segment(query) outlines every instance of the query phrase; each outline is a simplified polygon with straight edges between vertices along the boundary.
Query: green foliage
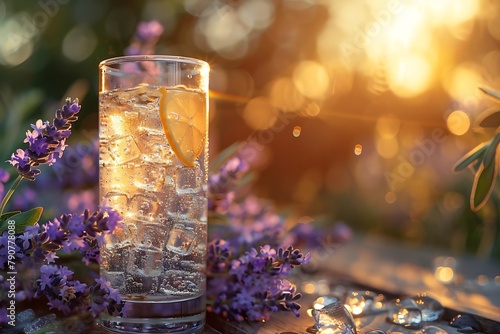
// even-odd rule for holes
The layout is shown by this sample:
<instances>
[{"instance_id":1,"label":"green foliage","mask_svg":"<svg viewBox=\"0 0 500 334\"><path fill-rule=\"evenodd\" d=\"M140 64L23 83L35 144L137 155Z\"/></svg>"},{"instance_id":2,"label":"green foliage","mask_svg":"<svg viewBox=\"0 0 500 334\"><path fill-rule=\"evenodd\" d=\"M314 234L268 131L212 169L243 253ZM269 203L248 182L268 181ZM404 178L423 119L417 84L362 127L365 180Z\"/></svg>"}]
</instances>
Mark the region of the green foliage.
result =
<instances>
[{"instance_id":1,"label":"green foliage","mask_svg":"<svg viewBox=\"0 0 500 334\"><path fill-rule=\"evenodd\" d=\"M470 206L473 211L478 211L486 204L491 195L495 186L498 174L499 162L497 154L500 141L500 111L493 111L488 110L479 116L481 120L477 123L483 127L493 127L497 129L491 140L480 144L469 152L457 162L454 168L455 171L460 171L470 166L475 174L470 199ZM494 100L500 101L500 94L487 89L481 88L481 90Z\"/></svg>"},{"instance_id":2,"label":"green foliage","mask_svg":"<svg viewBox=\"0 0 500 334\"><path fill-rule=\"evenodd\" d=\"M39 220L43 211L43 207L36 207L24 212L18 211L8 212L3 214L0 218L0 234L1 234L8 229L8 221L15 221L15 234L22 234L25 230L27 226L32 226L36 224Z\"/></svg>"}]
</instances>

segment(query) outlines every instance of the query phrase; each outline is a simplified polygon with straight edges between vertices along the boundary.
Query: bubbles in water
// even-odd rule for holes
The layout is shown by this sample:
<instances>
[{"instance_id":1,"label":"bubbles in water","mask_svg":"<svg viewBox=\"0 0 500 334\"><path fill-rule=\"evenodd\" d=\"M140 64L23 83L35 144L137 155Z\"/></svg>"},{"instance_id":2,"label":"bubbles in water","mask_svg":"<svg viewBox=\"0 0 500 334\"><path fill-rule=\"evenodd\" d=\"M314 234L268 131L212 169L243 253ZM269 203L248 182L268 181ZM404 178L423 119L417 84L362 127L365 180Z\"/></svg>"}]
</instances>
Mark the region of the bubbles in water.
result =
<instances>
[{"instance_id":1,"label":"bubbles in water","mask_svg":"<svg viewBox=\"0 0 500 334\"><path fill-rule=\"evenodd\" d=\"M146 218L151 217L157 214L158 208L158 203L157 198L153 195L140 194L136 194L131 198L129 206L129 212L135 216L141 216Z\"/></svg>"},{"instance_id":2,"label":"bubbles in water","mask_svg":"<svg viewBox=\"0 0 500 334\"><path fill-rule=\"evenodd\" d=\"M200 171L198 168L188 167L182 167L177 169L175 175L176 185L176 189L177 193L181 194L190 193L195 193L201 191L201 182Z\"/></svg>"},{"instance_id":3,"label":"bubbles in water","mask_svg":"<svg viewBox=\"0 0 500 334\"><path fill-rule=\"evenodd\" d=\"M104 196L103 200L103 204L110 207L114 209L122 214L126 211L128 203L128 198L126 194L120 192L110 191Z\"/></svg>"},{"instance_id":4,"label":"bubbles in water","mask_svg":"<svg viewBox=\"0 0 500 334\"><path fill-rule=\"evenodd\" d=\"M118 164L122 164L133 160L139 158L140 154L140 151L133 137L129 135L129 136L120 137L116 137L109 140L108 147L109 152L111 156Z\"/></svg>"},{"instance_id":5,"label":"bubbles in water","mask_svg":"<svg viewBox=\"0 0 500 334\"><path fill-rule=\"evenodd\" d=\"M137 235L136 239L139 247L143 247L160 251L163 249L166 240L168 235L168 229L160 224L143 224L139 230L138 228Z\"/></svg>"},{"instance_id":6,"label":"bubbles in water","mask_svg":"<svg viewBox=\"0 0 500 334\"><path fill-rule=\"evenodd\" d=\"M182 255L186 255L190 253L192 246L194 237L194 231L188 230L184 226L180 224L176 224L170 233L166 246L168 250Z\"/></svg>"}]
</instances>

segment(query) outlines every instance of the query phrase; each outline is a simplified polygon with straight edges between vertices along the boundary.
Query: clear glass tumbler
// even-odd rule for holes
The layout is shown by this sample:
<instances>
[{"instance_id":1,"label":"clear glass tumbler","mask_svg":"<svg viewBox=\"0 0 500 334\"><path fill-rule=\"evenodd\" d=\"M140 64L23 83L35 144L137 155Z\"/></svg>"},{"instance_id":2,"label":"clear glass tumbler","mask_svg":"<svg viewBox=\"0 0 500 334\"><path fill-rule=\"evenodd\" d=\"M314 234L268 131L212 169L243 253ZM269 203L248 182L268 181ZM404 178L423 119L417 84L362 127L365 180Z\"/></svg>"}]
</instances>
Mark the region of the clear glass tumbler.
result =
<instances>
[{"instance_id":1,"label":"clear glass tumbler","mask_svg":"<svg viewBox=\"0 0 500 334\"><path fill-rule=\"evenodd\" d=\"M99 104L99 177L100 202L119 211L124 217L123 225L107 238L101 250L101 272L120 293L124 303L122 312L118 317L102 313L100 320L101 327L118 332L163 333L194 333L203 327L205 322L205 272L207 217L208 127L208 85L209 67L207 63L196 59L168 56L126 56L106 60L100 63Z\"/></svg>"}]
</instances>

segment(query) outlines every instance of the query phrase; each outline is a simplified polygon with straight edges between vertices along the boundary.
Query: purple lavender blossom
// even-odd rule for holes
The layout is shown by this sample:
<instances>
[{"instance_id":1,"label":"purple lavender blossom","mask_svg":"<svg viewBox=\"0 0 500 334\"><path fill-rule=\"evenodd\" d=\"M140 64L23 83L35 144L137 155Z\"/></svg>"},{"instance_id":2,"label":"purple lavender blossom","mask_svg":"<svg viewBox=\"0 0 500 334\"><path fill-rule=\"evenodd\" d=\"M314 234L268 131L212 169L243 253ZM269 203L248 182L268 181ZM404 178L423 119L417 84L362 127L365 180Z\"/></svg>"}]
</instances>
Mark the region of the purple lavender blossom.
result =
<instances>
[{"instance_id":1,"label":"purple lavender blossom","mask_svg":"<svg viewBox=\"0 0 500 334\"><path fill-rule=\"evenodd\" d=\"M25 141L29 146L26 150L17 149L8 162L16 168L20 176L33 181L40 173L40 170L32 167L44 164L52 165L61 157L66 146L65 142L71 133L71 129L72 123L79 119L77 115L81 108L77 99L72 102L68 97L62 108L57 110L52 124L38 120L32 127L33 131L27 131Z\"/></svg>"},{"instance_id":2,"label":"purple lavender blossom","mask_svg":"<svg viewBox=\"0 0 500 334\"><path fill-rule=\"evenodd\" d=\"M222 214L227 212L235 199L235 195L234 188L241 179L241 178L248 170L248 164L242 159L236 156L231 158L222 166L218 172L209 176L208 184L209 194L209 210Z\"/></svg>"},{"instance_id":3,"label":"purple lavender blossom","mask_svg":"<svg viewBox=\"0 0 500 334\"><path fill-rule=\"evenodd\" d=\"M52 309L56 309L66 314L88 310L88 294L87 285L77 280L73 280L72 277L74 273L65 266L49 265L43 265L40 269L40 278L37 280L38 286L35 296L38 298L44 296L48 299L47 305Z\"/></svg>"},{"instance_id":4,"label":"purple lavender blossom","mask_svg":"<svg viewBox=\"0 0 500 334\"><path fill-rule=\"evenodd\" d=\"M154 53L155 47L164 30L163 26L157 21L153 20L153 21L139 23L134 37L129 47L125 51L125 55L146 55Z\"/></svg>"},{"instance_id":5,"label":"purple lavender blossom","mask_svg":"<svg viewBox=\"0 0 500 334\"><path fill-rule=\"evenodd\" d=\"M231 320L242 321L246 319L253 321L259 321L268 320L272 312L280 311L289 311L299 316L298 311L300 306L296 301L302 296L295 291L295 287L288 281L283 279L293 267L308 263L311 254L304 255L298 250L292 247L275 249L269 245L262 246L260 252L253 248L241 256L232 259L228 251L228 242L221 240L215 240L209 244L207 265L209 278L207 291L209 300L213 300L213 304L209 305L210 310Z\"/></svg>"},{"instance_id":6,"label":"purple lavender blossom","mask_svg":"<svg viewBox=\"0 0 500 334\"><path fill-rule=\"evenodd\" d=\"M16 258L22 259L26 254L31 262L36 263L46 262L49 263L54 263L57 256L55 252L59 250L66 252L71 252L76 250L82 252L83 256L82 261L87 264L99 262L100 256L98 245L103 242L104 235L112 233L117 226L119 226L122 218L117 211L104 207L92 214L87 210L82 214L67 214L46 223L42 228L37 224L27 227L24 233L16 237L15 246ZM4 269L7 262L7 230L0 237L0 269Z\"/></svg>"},{"instance_id":7,"label":"purple lavender blossom","mask_svg":"<svg viewBox=\"0 0 500 334\"><path fill-rule=\"evenodd\" d=\"M135 34L129 46L125 50L125 55L129 56L142 55L150 55L155 53L155 48L164 30L162 25L157 21L150 21L148 22L141 22L138 26ZM135 63L129 62L124 64L123 65L123 70L130 72L140 72L144 71L150 74L157 74L158 69L151 62L143 62L139 64Z\"/></svg>"},{"instance_id":8,"label":"purple lavender blossom","mask_svg":"<svg viewBox=\"0 0 500 334\"><path fill-rule=\"evenodd\" d=\"M118 213L109 208L102 208L92 214L88 210L81 214L63 215L45 224L42 229L38 224L27 227L23 234L16 236L14 247L15 248L16 266L20 268L34 268L37 263L46 262L50 263L39 267L40 278L36 280L37 284L36 292L32 296L36 298L46 298L48 306L66 314L87 311L95 312L100 306L104 306L109 312L117 312L121 311L120 300L117 290L112 289L104 279L99 280L95 286L89 288L85 283L73 279L73 271L64 266L54 265L57 250L67 251L78 250L83 253L83 261L87 264L99 262L99 254L98 241L102 242L103 235L111 233L120 223L121 217ZM6 230L0 237L0 268L4 269L8 261L7 242L8 234ZM29 291L23 290L29 295Z\"/></svg>"},{"instance_id":9,"label":"purple lavender blossom","mask_svg":"<svg viewBox=\"0 0 500 334\"><path fill-rule=\"evenodd\" d=\"M89 288L90 296L90 309L94 317L101 313L105 311L111 315L117 315L121 310L123 306L121 303L121 298L117 289L112 288L110 282L103 277L95 279L96 284Z\"/></svg>"},{"instance_id":10,"label":"purple lavender blossom","mask_svg":"<svg viewBox=\"0 0 500 334\"><path fill-rule=\"evenodd\" d=\"M164 31L163 27L159 21L154 20L152 21L139 23L136 31L136 35L137 39L143 42L156 42L160 38Z\"/></svg>"}]
</instances>

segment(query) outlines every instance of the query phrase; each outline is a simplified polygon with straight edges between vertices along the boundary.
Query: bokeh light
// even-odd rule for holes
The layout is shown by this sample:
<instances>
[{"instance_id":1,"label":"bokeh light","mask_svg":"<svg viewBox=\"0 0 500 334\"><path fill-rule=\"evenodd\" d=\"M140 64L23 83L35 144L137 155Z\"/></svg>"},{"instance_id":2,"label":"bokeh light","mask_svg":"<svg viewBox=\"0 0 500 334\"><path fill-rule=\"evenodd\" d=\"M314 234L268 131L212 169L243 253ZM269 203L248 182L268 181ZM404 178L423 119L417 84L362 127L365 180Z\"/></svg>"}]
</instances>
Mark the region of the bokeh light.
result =
<instances>
[{"instance_id":1,"label":"bokeh light","mask_svg":"<svg viewBox=\"0 0 500 334\"><path fill-rule=\"evenodd\" d=\"M277 119L276 111L272 105L270 99L266 97L261 97L254 98L247 103L244 109L243 113L243 117L246 122L249 126L255 130L267 129L271 127Z\"/></svg>"},{"instance_id":2,"label":"bokeh light","mask_svg":"<svg viewBox=\"0 0 500 334\"><path fill-rule=\"evenodd\" d=\"M298 63L293 72L293 81L297 89L305 96L312 99L320 99L326 97L329 86L329 75L322 65L313 61L303 61Z\"/></svg>"},{"instance_id":3,"label":"bokeh light","mask_svg":"<svg viewBox=\"0 0 500 334\"><path fill-rule=\"evenodd\" d=\"M460 110L456 110L449 115L446 120L447 126L450 132L454 134L459 136L465 134L469 129L471 124L469 116L465 112Z\"/></svg>"},{"instance_id":4,"label":"bokeh light","mask_svg":"<svg viewBox=\"0 0 500 334\"><path fill-rule=\"evenodd\" d=\"M410 55L399 59L392 63L389 68L389 85L392 91L397 95L401 97L412 97L422 93L428 88L431 81L432 68L428 60L424 56Z\"/></svg>"},{"instance_id":5,"label":"bokeh light","mask_svg":"<svg viewBox=\"0 0 500 334\"><path fill-rule=\"evenodd\" d=\"M63 41L62 46L62 53L69 59L75 62L80 62L88 58L92 54L95 49L97 45L97 37L93 31L88 26L79 25L74 28L67 33Z\"/></svg>"}]
</instances>

